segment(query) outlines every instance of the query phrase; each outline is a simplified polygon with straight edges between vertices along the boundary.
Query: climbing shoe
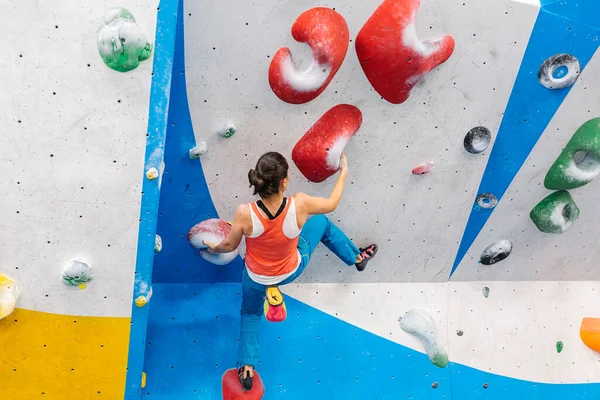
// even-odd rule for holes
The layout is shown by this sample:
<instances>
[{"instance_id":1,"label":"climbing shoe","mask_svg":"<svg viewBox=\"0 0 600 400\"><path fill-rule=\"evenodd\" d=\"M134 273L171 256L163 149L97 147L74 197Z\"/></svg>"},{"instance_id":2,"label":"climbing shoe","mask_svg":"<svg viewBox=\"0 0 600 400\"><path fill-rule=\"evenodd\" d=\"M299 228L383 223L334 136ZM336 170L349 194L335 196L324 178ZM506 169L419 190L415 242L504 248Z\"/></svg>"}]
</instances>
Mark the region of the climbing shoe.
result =
<instances>
[{"instance_id":1,"label":"climbing shoe","mask_svg":"<svg viewBox=\"0 0 600 400\"><path fill-rule=\"evenodd\" d=\"M245 368L242 367L238 368L238 375L242 388L243 391L247 391L251 390L253 385L253 381L249 371L247 373L245 377L244 374L244 369Z\"/></svg>"},{"instance_id":2,"label":"climbing shoe","mask_svg":"<svg viewBox=\"0 0 600 400\"><path fill-rule=\"evenodd\" d=\"M364 271L366 267L368 262L375 256L378 250L378 246L375 244L371 244L373 245L370 245L365 248L360 248L359 250L362 257L362 261L359 261L361 262L355 264L357 270L360 271Z\"/></svg>"}]
</instances>

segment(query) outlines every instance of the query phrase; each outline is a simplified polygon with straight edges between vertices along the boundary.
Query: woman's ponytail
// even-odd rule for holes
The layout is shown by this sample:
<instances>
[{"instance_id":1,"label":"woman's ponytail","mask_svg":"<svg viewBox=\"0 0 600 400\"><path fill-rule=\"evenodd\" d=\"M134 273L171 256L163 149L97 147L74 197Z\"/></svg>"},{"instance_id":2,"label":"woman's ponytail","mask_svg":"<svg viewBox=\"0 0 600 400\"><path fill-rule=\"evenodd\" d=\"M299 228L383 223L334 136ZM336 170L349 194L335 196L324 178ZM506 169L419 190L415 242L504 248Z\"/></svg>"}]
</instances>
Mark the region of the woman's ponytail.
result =
<instances>
[{"instance_id":1,"label":"woman's ponytail","mask_svg":"<svg viewBox=\"0 0 600 400\"><path fill-rule=\"evenodd\" d=\"M257 195L256 194L261 192L263 188L264 184L264 182L261 178L258 173L255 169L251 169L248 173L248 178L250 185L250 187L254 186L254 190L253 195Z\"/></svg>"}]
</instances>

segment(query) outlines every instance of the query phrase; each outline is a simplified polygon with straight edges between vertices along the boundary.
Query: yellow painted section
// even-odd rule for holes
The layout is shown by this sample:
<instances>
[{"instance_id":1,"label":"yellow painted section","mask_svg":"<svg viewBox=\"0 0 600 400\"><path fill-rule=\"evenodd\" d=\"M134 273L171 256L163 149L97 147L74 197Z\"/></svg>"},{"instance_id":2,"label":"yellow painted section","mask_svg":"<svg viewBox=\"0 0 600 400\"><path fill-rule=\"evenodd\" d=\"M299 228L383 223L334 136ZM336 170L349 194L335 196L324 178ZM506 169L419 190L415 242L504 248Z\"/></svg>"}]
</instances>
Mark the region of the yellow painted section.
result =
<instances>
[{"instance_id":1,"label":"yellow painted section","mask_svg":"<svg viewBox=\"0 0 600 400\"><path fill-rule=\"evenodd\" d=\"M10 316L0 321L0 399L28 400L33 399L56 400L123 399L124 395L130 327L130 318L116 317L82 317L53 314L21 309L16 309Z\"/></svg>"}]
</instances>

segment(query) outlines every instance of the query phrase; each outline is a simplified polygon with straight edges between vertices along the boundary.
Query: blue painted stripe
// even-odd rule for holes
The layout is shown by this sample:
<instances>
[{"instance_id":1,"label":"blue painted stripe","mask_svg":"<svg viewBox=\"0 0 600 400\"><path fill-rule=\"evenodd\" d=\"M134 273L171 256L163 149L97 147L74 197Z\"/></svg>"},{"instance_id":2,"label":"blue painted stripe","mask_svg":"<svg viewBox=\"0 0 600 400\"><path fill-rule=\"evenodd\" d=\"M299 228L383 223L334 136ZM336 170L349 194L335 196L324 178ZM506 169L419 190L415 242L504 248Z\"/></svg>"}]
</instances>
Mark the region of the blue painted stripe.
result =
<instances>
[{"instance_id":1,"label":"blue painted stripe","mask_svg":"<svg viewBox=\"0 0 600 400\"><path fill-rule=\"evenodd\" d=\"M550 90L543 87L539 82L537 76L540 66L547 58L560 53L569 53L578 58L583 70L598 48L598 29L571 21L542 8L536 21L499 130L477 193L491 192L500 200L561 105L571 89ZM480 209L474 202L450 275L452 275L491 215L493 210ZM600 10L600 3L593 6L596 16ZM577 7L576 2L562 1L572 7Z\"/></svg>"},{"instance_id":2,"label":"blue painted stripe","mask_svg":"<svg viewBox=\"0 0 600 400\"><path fill-rule=\"evenodd\" d=\"M230 264L223 266L216 266L199 257L199 252L191 247L187 240L187 232L195 224L209 218L219 218L211 197L202 166L201 160L191 160L187 152L196 145L195 137L188 102L186 86L184 16L182 0L179 14L173 59L173 73L165 152L165 172L162 184L157 230L163 241L163 250L155 256L154 264L153 281L159 283L178 283L241 282L242 259L238 257ZM220 151L216 148L208 151Z\"/></svg>"},{"instance_id":3,"label":"blue painted stripe","mask_svg":"<svg viewBox=\"0 0 600 400\"><path fill-rule=\"evenodd\" d=\"M178 4L179 0L161 0L158 8L153 67L153 75L151 87L147 136L142 194L135 277L136 282L133 292L133 300L140 294L140 281L149 285L152 279L152 268L154 256L154 248L160 189L158 180L149 181L145 177L145 171L153 166L160 171L160 166L162 162L167 128L167 112L169 108L169 95L171 87L172 59L174 49ZM140 399L141 377L148 319L148 307L138 308L132 300L131 326L125 394L127 400Z\"/></svg>"},{"instance_id":4,"label":"blue painted stripe","mask_svg":"<svg viewBox=\"0 0 600 400\"><path fill-rule=\"evenodd\" d=\"M542 7L546 11L563 17L579 24L587 25L594 28L600 28L600 5L598 0L553 0L555 1L550 1Z\"/></svg>"},{"instance_id":5,"label":"blue painted stripe","mask_svg":"<svg viewBox=\"0 0 600 400\"><path fill-rule=\"evenodd\" d=\"M433 365L425 355L359 328L287 296L286 300L288 316L285 322L275 324L262 321L261 344L261 364L256 367L265 385L265 400L334 399L354 400L443 399L467 400L544 399L600 399L600 384L547 384L521 380L493 374L456 363L450 363L448 368L440 369ZM145 369L149 381L142 395L150 400L184 399L215 400L221 399L221 376L226 370L235 366L237 340L239 331L241 292L240 284L176 284L164 285L155 285L155 302L150 312ZM491 352L489 357L499 357Z\"/></svg>"}]
</instances>

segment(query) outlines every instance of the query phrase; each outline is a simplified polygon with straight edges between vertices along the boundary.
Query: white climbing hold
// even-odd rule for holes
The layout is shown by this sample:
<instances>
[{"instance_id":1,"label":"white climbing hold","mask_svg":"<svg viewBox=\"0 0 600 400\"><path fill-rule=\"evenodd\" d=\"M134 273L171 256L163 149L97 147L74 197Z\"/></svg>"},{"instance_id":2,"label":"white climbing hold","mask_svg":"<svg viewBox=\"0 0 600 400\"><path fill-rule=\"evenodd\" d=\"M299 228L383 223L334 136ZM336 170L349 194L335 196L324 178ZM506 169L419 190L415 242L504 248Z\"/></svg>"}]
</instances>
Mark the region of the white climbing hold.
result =
<instances>
[{"instance_id":1,"label":"white climbing hold","mask_svg":"<svg viewBox=\"0 0 600 400\"><path fill-rule=\"evenodd\" d=\"M160 165L159 174L159 179L158 186L160 190L162 183L162 181L164 174L166 166L163 160Z\"/></svg>"},{"instance_id":2,"label":"white climbing hold","mask_svg":"<svg viewBox=\"0 0 600 400\"><path fill-rule=\"evenodd\" d=\"M511 254L513 246L509 240L501 240L492 244L485 249L482 253L480 257L480 263L484 265L492 265L507 258Z\"/></svg>"},{"instance_id":3,"label":"white climbing hold","mask_svg":"<svg viewBox=\"0 0 600 400\"><path fill-rule=\"evenodd\" d=\"M162 249L162 238L157 234L155 237L155 241L154 252L157 253L161 251Z\"/></svg>"},{"instance_id":4,"label":"white climbing hold","mask_svg":"<svg viewBox=\"0 0 600 400\"><path fill-rule=\"evenodd\" d=\"M400 326L402 330L417 337L422 343L429 358L433 364L441 368L445 367L448 363L448 357L444 348L440 345L436 339L435 327L435 323L432 317L424 310L413 309L408 311L400 321Z\"/></svg>"},{"instance_id":5,"label":"white climbing hold","mask_svg":"<svg viewBox=\"0 0 600 400\"><path fill-rule=\"evenodd\" d=\"M147 295L141 295L136 298L135 303L137 307L144 307L150 300L152 296L152 289L150 286L150 289Z\"/></svg>"},{"instance_id":6,"label":"white climbing hold","mask_svg":"<svg viewBox=\"0 0 600 400\"><path fill-rule=\"evenodd\" d=\"M0 273L0 320L8 316L13 312L20 294L17 283L6 275Z\"/></svg>"},{"instance_id":7,"label":"white climbing hold","mask_svg":"<svg viewBox=\"0 0 600 400\"><path fill-rule=\"evenodd\" d=\"M538 72L538 78L540 82L545 88L553 90L562 89L572 86L577 80L580 74L581 68L580 64L577 58L569 54L562 53L552 56L544 61ZM557 70L558 71L563 73L556 74Z\"/></svg>"},{"instance_id":8,"label":"white climbing hold","mask_svg":"<svg viewBox=\"0 0 600 400\"><path fill-rule=\"evenodd\" d=\"M236 129L233 123L229 122L227 122L224 127L217 131L218 135L225 138L229 138L232 136L236 133Z\"/></svg>"},{"instance_id":9,"label":"white climbing hold","mask_svg":"<svg viewBox=\"0 0 600 400\"><path fill-rule=\"evenodd\" d=\"M78 260L72 260L63 268L62 273L62 278L64 283L71 286L77 286L81 289L85 289L85 283L92 280L94 277L92 269L86 262Z\"/></svg>"},{"instance_id":10,"label":"white climbing hold","mask_svg":"<svg viewBox=\"0 0 600 400\"><path fill-rule=\"evenodd\" d=\"M152 180L154 180L158 178L159 177L159 173L157 169L154 167L151 168L147 170L146 175L147 179Z\"/></svg>"},{"instance_id":11,"label":"white climbing hold","mask_svg":"<svg viewBox=\"0 0 600 400\"><path fill-rule=\"evenodd\" d=\"M205 142L199 142L197 146L189 150L189 158L192 159L196 159L207 152L208 148L207 147L207 143Z\"/></svg>"}]
</instances>

